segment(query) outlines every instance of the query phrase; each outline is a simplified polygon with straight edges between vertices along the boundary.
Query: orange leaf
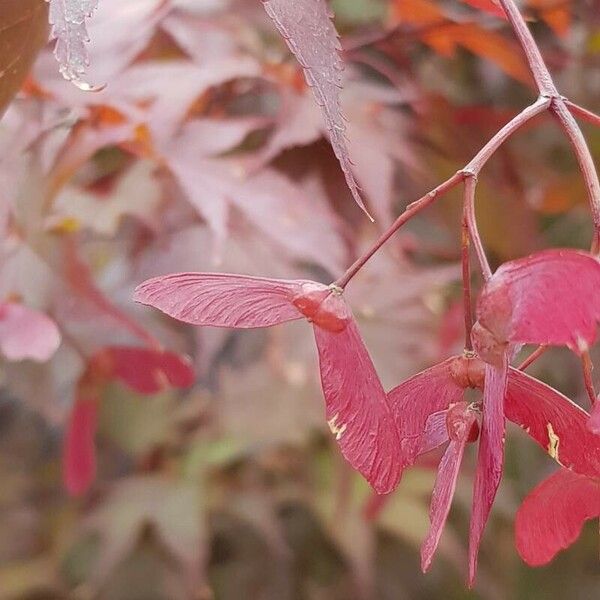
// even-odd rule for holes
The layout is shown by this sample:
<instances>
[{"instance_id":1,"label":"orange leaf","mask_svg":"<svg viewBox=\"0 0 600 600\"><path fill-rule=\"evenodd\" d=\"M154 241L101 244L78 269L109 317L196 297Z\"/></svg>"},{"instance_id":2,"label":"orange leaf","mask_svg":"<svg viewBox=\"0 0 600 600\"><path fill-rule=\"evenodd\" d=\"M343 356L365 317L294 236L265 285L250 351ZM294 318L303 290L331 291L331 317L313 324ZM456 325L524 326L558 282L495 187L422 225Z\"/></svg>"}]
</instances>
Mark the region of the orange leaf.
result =
<instances>
[{"instance_id":1,"label":"orange leaf","mask_svg":"<svg viewBox=\"0 0 600 600\"><path fill-rule=\"evenodd\" d=\"M406 23L424 25L440 22L445 20L445 15L438 5L430 0L393 0L390 9L390 19L393 24Z\"/></svg>"},{"instance_id":2,"label":"orange leaf","mask_svg":"<svg viewBox=\"0 0 600 600\"><path fill-rule=\"evenodd\" d=\"M529 85L531 80L528 68L519 50L514 43L496 32L481 28L475 24L453 24L427 33L422 39L436 50L442 42L445 50L450 47L451 42L461 46L476 55L485 58L494 63L507 74L517 80Z\"/></svg>"}]
</instances>

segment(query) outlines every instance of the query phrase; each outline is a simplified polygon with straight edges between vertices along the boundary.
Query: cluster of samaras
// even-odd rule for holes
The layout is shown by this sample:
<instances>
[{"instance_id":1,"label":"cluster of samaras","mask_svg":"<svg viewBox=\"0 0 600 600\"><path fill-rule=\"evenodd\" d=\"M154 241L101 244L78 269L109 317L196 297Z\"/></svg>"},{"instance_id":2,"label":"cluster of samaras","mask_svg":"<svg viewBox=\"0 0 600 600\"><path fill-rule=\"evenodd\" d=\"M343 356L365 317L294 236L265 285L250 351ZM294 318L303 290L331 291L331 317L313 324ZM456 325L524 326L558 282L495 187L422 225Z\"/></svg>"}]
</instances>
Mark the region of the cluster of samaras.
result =
<instances>
[{"instance_id":1,"label":"cluster of samaras","mask_svg":"<svg viewBox=\"0 0 600 600\"><path fill-rule=\"evenodd\" d=\"M502 475L506 418L521 426L562 468L533 492L518 513L517 543L522 556L533 565L543 563L576 538L584 520L600 514L600 402L590 415L557 391L509 365L522 344L564 345L581 355L594 342L597 323L600 319L600 260L588 253L570 250L550 250L501 266L480 292L477 305L477 320L472 331L473 350L454 356L418 374L388 392L384 391L341 288L309 281L267 279L238 275L207 273L174 274L149 280L138 287L134 299L192 325L244 328L265 327L303 318L312 324L318 352L327 421L344 457L365 477L379 494L389 494L398 484L404 469L413 464L419 455L445 445L431 502L431 529L422 547L422 567L428 568L448 514L466 444L479 440L470 536L470 580L474 579L479 543ZM463 400L466 388L482 390L482 398L474 403ZM554 520L564 504L564 515L558 518L564 529L539 526ZM549 505L545 497L558 491L566 501ZM581 509L567 511L574 503Z\"/></svg>"}]
</instances>

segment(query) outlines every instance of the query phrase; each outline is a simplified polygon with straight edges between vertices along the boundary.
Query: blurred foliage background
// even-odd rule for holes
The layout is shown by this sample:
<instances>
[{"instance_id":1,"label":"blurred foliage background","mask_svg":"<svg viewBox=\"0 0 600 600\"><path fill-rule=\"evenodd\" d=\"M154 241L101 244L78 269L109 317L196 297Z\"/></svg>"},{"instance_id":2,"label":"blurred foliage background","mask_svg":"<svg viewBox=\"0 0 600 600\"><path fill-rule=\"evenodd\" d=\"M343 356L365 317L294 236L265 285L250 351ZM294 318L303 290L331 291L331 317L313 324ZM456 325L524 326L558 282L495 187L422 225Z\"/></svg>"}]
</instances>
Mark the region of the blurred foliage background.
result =
<instances>
[{"instance_id":1,"label":"blurred foliage background","mask_svg":"<svg viewBox=\"0 0 600 600\"><path fill-rule=\"evenodd\" d=\"M477 587L465 590L466 547L474 456L468 455L440 551L429 574L421 575L418 550L426 531L436 456L415 466L378 511L367 485L344 464L326 426L309 329L295 322L265 331L196 330L130 303L132 288L148 276L183 270L215 270L332 281L403 208L467 162L499 127L535 97L527 70L508 27L501 19L466 2L446 0L332 0L347 67L343 100L356 174L378 222L372 226L353 204L302 75L257 0L103 0L90 25L90 82L109 85L103 92L87 95L61 79L49 47L44 48L0 124L0 297L18 300L51 316L61 329L62 345L47 363L2 361L0 401L0 600L100 599L105 600L263 600L592 599L600 590L597 523L590 523L577 543L546 568L532 570L520 562L513 545L513 516L522 497L553 468L550 460L519 431L509 430L506 472L483 543ZM382 380L388 388L462 346L459 279L461 198L451 194L403 229L351 284L347 293ZM591 230L584 190L567 142L550 118L544 116L509 141L484 170L476 204L483 237L494 264L552 245L586 247ZM61 481L61 442L78 381L91 355L108 345L139 343L132 323L151 332L169 349L190 355L198 378L191 390L143 396L114 383L104 390L97 435L98 477L83 498L68 498ZM597 0L527 0L521 4L559 86L574 102L600 110L600 12ZM44 30L44 1L0 0L0 59L12 52L23 73L29 68ZM552 350L530 370L578 402L585 397L577 361L567 351ZM0 102L4 104L23 78L15 71L13 80L0 75ZM584 126L594 156L600 156L600 131Z\"/></svg>"}]
</instances>

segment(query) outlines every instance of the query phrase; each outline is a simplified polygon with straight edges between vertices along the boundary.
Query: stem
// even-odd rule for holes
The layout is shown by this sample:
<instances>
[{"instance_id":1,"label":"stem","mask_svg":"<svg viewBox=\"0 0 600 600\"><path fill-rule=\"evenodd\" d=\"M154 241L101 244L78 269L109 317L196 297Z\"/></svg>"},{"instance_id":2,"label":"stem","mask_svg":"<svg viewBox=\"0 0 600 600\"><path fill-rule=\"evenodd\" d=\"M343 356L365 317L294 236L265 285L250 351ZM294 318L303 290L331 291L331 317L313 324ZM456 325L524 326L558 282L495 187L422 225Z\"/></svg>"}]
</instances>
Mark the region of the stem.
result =
<instances>
[{"instance_id":1,"label":"stem","mask_svg":"<svg viewBox=\"0 0 600 600\"><path fill-rule=\"evenodd\" d=\"M548 350L548 346L540 345L537 349L530 354L516 369L523 371L528 368L531 364L544 354Z\"/></svg>"},{"instance_id":2,"label":"stem","mask_svg":"<svg viewBox=\"0 0 600 600\"><path fill-rule=\"evenodd\" d=\"M483 245L476 221L475 210L475 195L477 180L476 175L471 175L465 179L464 206L464 213L467 225L478 259L484 280L487 281L492 277L492 273Z\"/></svg>"},{"instance_id":3,"label":"stem","mask_svg":"<svg viewBox=\"0 0 600 600\"><path fill-rule=\"evenodd\" d=\"M573 116L569 111L562 98L553 98L552 108L571 144L585 183L594 225L594 235L592 243L592 252L597 253L600 249L600 183L593 158L582 132Z\"/></svg>"},{"instance_id":4,"label":"stem","mask_svg":"<svg viewBox=\"0 0 600 600\"><path fill-rule=\"evenodd\" d=\"M465 349L469 351L473 350L471 338L471 334L473 323L472 298L471 291L470 249L470 239L468 222L465 208L463 208L463 215L461 231L461 249L462 269L464 313L465 329Z\"/></svg>"},{"instance_id":5,"label":"stem","mask_svg":"<svg viewBox=\"0 0 600 600\"><path fill-rule=\"evenodd\" d=\"M585 388L589 398L591 407L593 408L597 398L594 387L592 375L593 365L591 358L588 351L584 351L581 356L582 367L584 379Z\"/></svg>"},{"instance_id":6,"label":"stem","mask_svg":"<svg viewBox=\"0 0 600 600\"><path fill-rule=\"evenodd\" d=\"M455 187L466 178L476 176L491 157L504 142L514 133L534 117L543 112L550 106L551 99L542 97L522 111L493 136L466 166L427 194L408 206L405 210L383 234L373 244L362 256L358 258L340 278L333 283L338 287L344 289L348 283L378 250L409 220L444 194ZM477 230L475 225L475 231L477 236Z\"/></svg>"},{"instance_id":7,"label":"stem","mask_svg":"<svg viewBox=\"0 0 600 600\"><path fill-rule=\"evenodd\" d=\"M555 97L559 95L556 87L535 40L532 35L514 0L499 0L500 5L502 6L520 44L523 49L538 90L541 95L549 97Z\"/></svg>"},{"instance_id":8,"label":"stem","mask_svg":"<svg viewBox=\"0 0 600 600\"><path fill-rule=\"evenodd\" d=\"M570 101L565 99L564 103L569 110L574 116L578 117L587 122L593 125L600 127L600 116L595 113L576 104Z\"/></svg>"},{"instance_id":9,"label":"stem","mask_svg":"<svg viewBox=\"0 0 600 600\"><path fill-rule=\"evenodd\" d=\"M347 284L375 253L408 221L422 210L431 204L439 197L453 188L461 182L464 176L462 172L458 172L421 198L408 206L405 210L371 247L351 265L344 275L334 282L337 287L344 289Z\"/></svg>"},{"instance_id":10,"label":"stem","mask_svg":"<svg viewBox=\"0 0 600 600\"><path fill-rule=\"evenodd\" d=\"M540 95L552 99L551 107L571 143L581 171L585 181L594 224L594 234L591 246L592 252L596 253L600 252L600 184L594 162L581 130L557 89L537 45L514 0L499 0L504 11L526 56L531 71L539 91Z\"/></svg>"},{"instance_id":11,"label":"stem","mask_svg":"<svg viewBox=\"0 0 600 600\"><path fill-rule=\"evenodd\" d=\"M540 96L535 102L524 109L496 133L490 140L465 167L464 171L478 176L483 167L498 149L509 137L533 118L545 111L551 106L551 98Z\"/></svg>"}]
</instances>

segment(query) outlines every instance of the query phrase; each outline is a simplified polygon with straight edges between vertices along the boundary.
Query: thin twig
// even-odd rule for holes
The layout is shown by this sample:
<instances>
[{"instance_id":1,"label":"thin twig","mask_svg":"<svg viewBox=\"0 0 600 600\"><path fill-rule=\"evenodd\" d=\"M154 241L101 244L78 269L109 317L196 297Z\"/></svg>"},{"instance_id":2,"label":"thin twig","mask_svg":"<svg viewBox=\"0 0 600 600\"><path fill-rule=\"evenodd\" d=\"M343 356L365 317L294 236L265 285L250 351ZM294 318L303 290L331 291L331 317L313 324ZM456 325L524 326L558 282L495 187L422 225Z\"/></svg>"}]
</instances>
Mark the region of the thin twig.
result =
<instances>
[{"instance_id":1,"label":"thin twig","mask_svg":"<svg viewBox=\"0 0 600 600\"><path fill-rule=\"evenodd\" d=\"M592 375L593 365L589 352L590 351L584 351L581 356L581 360L585 387L587 393L590 400L590 405L593 409L597 399L596 393L594 387Z\"/></svg>"},{"instance_id":2,"label":"thin twig","mask_svg":"<svg viewBox=\"0 0 600 600\"><path fill-rule=\"evenodd\" d=\"M592 252L597 253L600 248L600 182L593 158L582 132L573 116L568 109L562 98L554 98L552 104L552 110L558 119L571 144L585 183L593 219L594 227L594 235L592 243Z\"/></svg>"},{"instance_id":3,"label":"thin twig","mask_svg":"<svg viewBox=\"0 0 600 600\"><path fill-rule=\"evenodd\" d=\"M517 369L522 371L526 370L529 366L539 358L548 350L548 346L540 345L537 349L530 354L517 368Z\"/></svg>"},{"instance_id":4,"label":"thin twig","mask_svg":"<svg viewBox=\"0 0 600 600\"><path fill-rule=\"evenodd\" d=\"M514 133L535 117L548 109L551 104L551 99L541 95L535 102L524 109L496 133L490 140L465 167L463 170L478 176L484 166L503 143Z\"/></svg>"},{"instance_id":5,"label":"thin twig","mask_svg":"<svg viewBox=\"0 0 600 600\"><path fill-rule=\"evenodd\" d=\"M573 115L580 118L585 121L593 125L600 127L600 116L595 113L572 102L565 98L564 103Z\"/></svg>"},{"instance_id":6,"label":"thin twig","mask_svg":"<svg viewBox=\"0 0 600 600\"><path fill-rule=\"evenodd\" d=\"M492 273L483 245L477 224L475 213L475 195L477 180L476 175L472 174L465 179L464 208L464 212L470 236L473 243L483 276L484 280L487 281L492 277Z\"/></svg>"},{"instance_id":7,"label":"thin twig","mask_svg":"<svg viewBox=\"0 0 600 600\"><path fill-rule=\"evenodd\" d=\"M551 100L547 98L539 98L536 102L524 109L494 135L465 167L415 202L411 203L389 228L373 244L367 251L352 264L349 269L333 284L344 289L348 283L368 261L401 227L413 217L446 193L455 187L468 176L476 176L501 145L514 133L536 116L547 109L550 105Z\"/></svg>"},{"instance_id":8,"label":"thin twig","mask_svg":"<svg viewBox=\"0 0 600 600\"><path fill-rule=\"evenodd\" d=\"M597 253L600 249L600 183L593 159L581 130L556 87L539 49L527 25L514 0L499 0L522 48L539 91L540 95L551 99L551 109L558 119L572 146L585 182L594 224L594 234L591 246L592 252Z\"/></svg>"},{"instance_id":9,"label":"thin twig","mask_svg":"<svg viewBox=\"0 0 600 600\"><path fill-rule=\"evenodd\" d=\"M529 29L514 0L499 0L500 5L502 6L519 42L523 49L532 74L540 94L551 98L559 95L551 75L547 67L539 49Z\"/></svg>"},{"instance_id":10,"label":"thin twig","mask_svg":"<svg viewBox=\"0 0 600 600\"><path fill-rule=\"evenodd\" d=\"M473 323L473 315L471 285L470 252L470 238L469 227L465 207L463 207L463 214L461 230L461 255L462 269L463 291L463 305L465 328L465 348L468 352L473 350L471 338L471 334Z\"/></svg>"},{"instance_id":11,"label":"thin twig","mask_svg":"<svg viewBox=\"0 0 600 600\"><path fill-rule=\"evenodd\" d=\"M344 289L347 284L373 255L408 221L414 216L448 191L457 186L462 180L464 176L462 172L458 172L418 200L410 204L405 210L371 247L360 257L350 267L343 276L338 279L334 284L338 287Z\"/></svg>"}]
</instances>

